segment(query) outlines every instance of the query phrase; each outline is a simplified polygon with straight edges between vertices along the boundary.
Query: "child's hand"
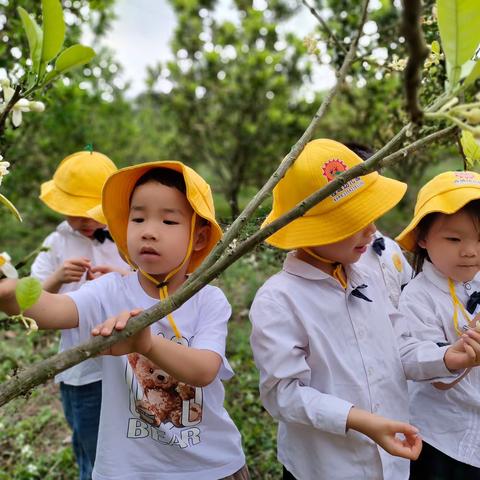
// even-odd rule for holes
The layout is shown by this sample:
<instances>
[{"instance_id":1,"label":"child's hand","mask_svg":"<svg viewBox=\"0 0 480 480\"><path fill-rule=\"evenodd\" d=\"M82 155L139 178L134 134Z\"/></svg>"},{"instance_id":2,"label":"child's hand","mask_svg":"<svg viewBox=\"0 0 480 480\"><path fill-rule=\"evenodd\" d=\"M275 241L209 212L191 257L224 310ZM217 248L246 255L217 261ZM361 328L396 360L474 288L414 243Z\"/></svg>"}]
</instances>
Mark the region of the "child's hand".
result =
<instances>
[{"instance_id":1,"label":"child's hand","mask_svg":"<svg viewBox=\"0 0 480 480\"><path fill-rule=\"evenodd\" d=\"M145 355L150 351L152 345L150 327L146 327L136 334L111 346L110 348L102 352L102 354L118 356L130 353L135 352ZM142 313L142 309L134 309L136 310L122 312L118 316L109 318L104 322L96 327L91 332L93 336L102 336L106 337L111 335L114 330L119 331L123 330L127 324L130 318Z\"/></svg>"},{"instance_id":2,"label":"child's hand","mask_svg":"<svg viewBox=\"0 0 480 480\"><path fill-rule=\"evenodd\" d=\"M444 358L445 364L448 369L453 371L480 365L480 333L474 329L468 329L457 342L447 349Z\"/></svg>"},{"instance_id":3,"label":"child's hand","mask_svg":"<svg viewBox=\"0 0 480 480\"><path fill-rule=\"evenodd\" d=\"M412 460L416 460L421 452L422 445L422 441L417 428L407 423L393 420L353 407L350 411L347 420L347 427L358 431L366 435L385 450L392 455Z\"/></svg>"},{"instance_id":4,"label":"child's hand","mask_svg":"<svg viewBox=\"0 0 480 480\"><path fill-rule=\"evenodd\" d=\"M113 267L106 265L100 265L92 267L87 271L87 280L92 280L101 276L105 274L113 272L117 272L121 274L122 275L126 275L131 272L124 269Z\"/></svg>"},{"instance_id":5,"label":"child's hand","mask_svg":"<svg viewBox=\"0 0 480 480\"><path fill-rule=\"evenodd\" d=\"M83 257L67 259L55 273L55 276L57 281L62 284L75 282L79 281L84 273L90 269L90 259Z\"/></svg>"}]
</instances>

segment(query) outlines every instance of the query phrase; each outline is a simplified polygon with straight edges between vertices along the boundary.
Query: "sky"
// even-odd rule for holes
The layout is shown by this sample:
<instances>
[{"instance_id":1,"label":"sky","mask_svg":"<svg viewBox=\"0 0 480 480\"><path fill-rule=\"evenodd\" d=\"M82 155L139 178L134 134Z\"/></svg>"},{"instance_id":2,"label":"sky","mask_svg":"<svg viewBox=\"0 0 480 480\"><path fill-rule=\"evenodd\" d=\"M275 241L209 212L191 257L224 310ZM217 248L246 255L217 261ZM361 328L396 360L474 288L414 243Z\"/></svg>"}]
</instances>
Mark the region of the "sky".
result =
<instances>
[{"instance_id":1,"label":"sky","mask_svg":"<svg viewBox=\"0 0 480 480\"><path fill-rule=\"evenodd\" d=\"M110 32L106 36L103 43L113 49L116 53L116 58L124 68L124 74L123 79L129 81L131 85L129 95L135 95L143 90L146 73L146 67L171 58L169 43L176 24L175 16L167 0L117 0L115 9L117 17ZM302 36L306 36L316 25L316 19L304 8L296 17L289 21L285 28L302 32ZM316 71L315 80L316 88L327 88L333 84L335 80L333 73L326 67ZM218 19L231 18L230 0L220 0L216 13ZM255 0L260 5L264 4L266 0Z\"/></svg>"}]
</instances>

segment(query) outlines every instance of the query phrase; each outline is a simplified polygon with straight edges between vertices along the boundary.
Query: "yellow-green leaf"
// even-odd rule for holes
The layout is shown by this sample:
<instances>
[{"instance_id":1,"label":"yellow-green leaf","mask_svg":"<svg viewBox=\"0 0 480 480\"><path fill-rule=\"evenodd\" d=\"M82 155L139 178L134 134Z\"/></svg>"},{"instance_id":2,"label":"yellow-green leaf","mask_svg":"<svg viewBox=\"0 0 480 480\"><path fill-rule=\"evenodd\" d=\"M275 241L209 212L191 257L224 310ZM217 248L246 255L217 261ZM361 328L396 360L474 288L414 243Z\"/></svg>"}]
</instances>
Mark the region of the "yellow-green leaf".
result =
<instances>
[{"instance_id":1,"label":"yellow-green leaf","mask_svg":"<svg viewBox=\"0 0 480 480\"><path fill-rule=\"evenodd\" d=\"M478 0L437 0L438 23L443 50L447 61L447 73L450 85L450 90L454 88L460 79L462 65L474 55L474 53L480 42L480 11Z\"/></svg>"},{"instance_id":2,"label":"yellow-green leaf","mask_svg":"<svg viewBox=\"0 0 480 480\"><path fill-rule=\"evenodd\" d=\"M43 28L43 39L41 61L44 63L48 62L56 56L60 51L63 44L65 33L65 24L61 4L59 0L42 0Z\"/></svg>"},{"instance_id":3,"label":"yellow-green leaf","mask_svg":"<svg viewBox=\"0 0 480 480\"><path fill-rule=\"evenodd\" d=\"M480 78L480 60L475 61L475 65L465 80L465 86L471 85L474 81Z\"/></svg>"},{"instance_id":4,"label":"yellow-green leaf","mask_svg":"<svg viewBox=\"0 0 480 480\"><path fill-rule=\"evenodd\" d=\"M480 146L471 132L463 129L460 141L461 141L462 148L466 159L468 168L471 169L477 164L480 163Z\"/></svg>"},{"instance_id":5,"label":"yellow-green leaf","mask_svg":"<svg viewBox=\"0 0 480 480\"><path fill-rule=\"evenodd\" d=\"M95 55L95 51L92 48L77 44L68 48L61 53L58 57L55 64L55 71L58 73L62 73L81 65L87 63L93 59Z\"/></svg>"},{"instance_id":6,"label":"yellow-green leaf","mask_svg":"<svg viewBox=\"0 0 480 480\"><path fill-rule=\"evenodd\" d=\"M20 214L16 208L13 204L13 203L9 201L6 197L1 194L0 195L0 203L2 203L10 209L10 210L16 217L19 221L22 221L22 218Z\"/></svg>"},{"instance_id":7,"label":"yellow-green leaf","mask_svg":"<svg viewBox=\"0 0 480 480\"><path fill-rule=\"evenodd\" d=\"M431 44L431 51L436 54L440 54L440 46L439 42L435 40Z\"/></svg>"},{"instance_id":8,"label":"yellow-green leaf","mask_svg":"<svg viewBox=\"0 0 480 480\"><path fill-rule=\"evenodd\" d=\"M21 7L18 7L18 11L25 31L26 33L30 51L30 57L33 63L33 67L34 71L38 71L38 65L40 61L41 53L42 46L43 34L42 30L33 18L29 15L27 11Z\"/></svg>"},{"instance_id":9,"label":"yellow-green leaf","mask_svg":"<svg viewBox=\"0 0 480 480\"><path fill-rule=\"evenodd\" d=\"M34 305L38 300L41 294L42 290L42 286L39 280L35 278L31 277L24 277L18 281L15 292L16 299L20 309L22 312L28 309Z\"/></svg>"}]
</instances>

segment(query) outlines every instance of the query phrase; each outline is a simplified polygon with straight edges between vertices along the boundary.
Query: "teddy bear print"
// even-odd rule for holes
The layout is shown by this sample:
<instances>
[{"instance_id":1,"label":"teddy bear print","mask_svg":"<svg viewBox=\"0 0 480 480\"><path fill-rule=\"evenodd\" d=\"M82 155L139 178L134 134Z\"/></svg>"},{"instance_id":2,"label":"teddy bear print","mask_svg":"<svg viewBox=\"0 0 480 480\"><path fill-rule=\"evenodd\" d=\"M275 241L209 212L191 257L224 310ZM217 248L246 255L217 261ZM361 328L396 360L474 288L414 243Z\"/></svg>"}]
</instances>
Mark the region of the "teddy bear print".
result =
<instances>
[{"instance_id":1,"label":"teddy bear print","mask_svg":"<svg viewBox=\"0 0 480 480\"><path fill-rule=\"evenodd\" d=\"M156 427L163 423L170 422L177 427L186 426L192 422L198 423L202 416L202 406L194 402L196 388L179 381L161 369L144 356L136 353L128 354L128 360L144 393L143 400L136 400L136 408L142 419ZM183 405L188 405L187 409Z\"/></svg>"}]
</instances>

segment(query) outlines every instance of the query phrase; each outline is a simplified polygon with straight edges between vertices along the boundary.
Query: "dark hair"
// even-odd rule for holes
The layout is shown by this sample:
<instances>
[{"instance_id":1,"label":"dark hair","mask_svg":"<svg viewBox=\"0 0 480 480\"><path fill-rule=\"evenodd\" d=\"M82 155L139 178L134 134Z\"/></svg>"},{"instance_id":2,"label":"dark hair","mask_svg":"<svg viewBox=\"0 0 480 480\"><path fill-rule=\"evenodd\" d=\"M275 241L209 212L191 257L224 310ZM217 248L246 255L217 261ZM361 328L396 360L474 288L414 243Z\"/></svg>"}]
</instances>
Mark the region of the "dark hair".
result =
<instances>
[{"instance_id":1,"label":"dark hair","mask_svg":"<svg viewBox=\"0 0 480 480\"><path fill-rule=\"evenodd\" d=\"M179 172L170 169L158 167L159 168L154 168L148 171L138 179L136 183L132 192L138 187L150 181L155 181L169 187L175 188L185 195L186 195L186 188L185 181L183 175Z\"/></svg>"},{"instance_id":2,"label":"dark hair","mask_svg":"<svg viewBox=\"0 0 480 480\"><path fill-rule=\"evenodd\" d=\"M434 212L425 216L414 229L415 241L415 248L413 252L413 268L415 276L422 270L425 259L430 260L427 250L419 246L418 242L425 239L433 223L442 213L438 212ZM468 214L472 219L478 232L480 233L480 200L473 200L454 213L463 212Z\"/></svg>"},{"instance_id":3,"label":"dark hair","mask_svg":"<svg viewBox=\"0 0 480 480\"><path fill-rule=\"evenodd\" d=\"M374 154L374 151L369 147L365 145L359 143L353 142L347 142L343 144L351 150L358 156L363 160L366 160Z\"/></svg>"}]
</instances>

